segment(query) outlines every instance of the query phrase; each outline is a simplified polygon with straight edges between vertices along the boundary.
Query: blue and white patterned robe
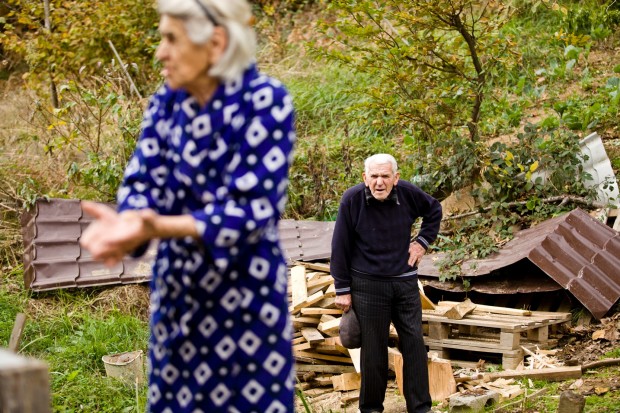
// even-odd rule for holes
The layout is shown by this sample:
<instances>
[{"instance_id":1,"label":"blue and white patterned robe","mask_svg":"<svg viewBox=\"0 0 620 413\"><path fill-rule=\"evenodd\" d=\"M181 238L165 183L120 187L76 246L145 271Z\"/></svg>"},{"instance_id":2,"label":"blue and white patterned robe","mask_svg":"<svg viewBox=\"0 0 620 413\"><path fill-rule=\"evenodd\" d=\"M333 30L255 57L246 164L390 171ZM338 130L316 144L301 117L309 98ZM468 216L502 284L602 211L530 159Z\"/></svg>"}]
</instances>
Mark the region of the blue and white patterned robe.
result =
<instances>
[{"instance_id":1,"label":"blue and white patterned robe","mask_svg":"<svg viewBox=\"0 0 620 413\"><path fill-rule=\"evenodd\" d=\"M292 100L281 83L258 72L253 65L238 80L220 85L212 99L202 109L185 90L174 91L164 85L153 97L144 117L142 135L126 170L123 184L118 195L119 210L151 208L163 215L193 214L202 243L189 238L160 240L151 288L151 336L149 352L149 407L151 412L241 412L281 413L293 411L294 376L291 349L291 327L287 306L287 270L279 242L277 223L287 200L288 173L295 138Z\"/></svg>"}]
</instances>

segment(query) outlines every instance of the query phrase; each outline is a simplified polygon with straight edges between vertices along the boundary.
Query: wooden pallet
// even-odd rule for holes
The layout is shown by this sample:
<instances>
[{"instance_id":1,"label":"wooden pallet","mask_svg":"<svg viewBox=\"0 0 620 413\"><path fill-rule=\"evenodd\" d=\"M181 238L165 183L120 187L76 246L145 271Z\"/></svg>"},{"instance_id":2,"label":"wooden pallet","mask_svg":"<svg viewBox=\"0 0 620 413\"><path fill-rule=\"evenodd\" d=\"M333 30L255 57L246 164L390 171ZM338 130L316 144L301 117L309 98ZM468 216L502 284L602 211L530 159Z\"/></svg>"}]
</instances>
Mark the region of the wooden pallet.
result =
<instances>
[{"instance_id":1,"label":"wooden pallet","mask_svg":"<svg viewBox=\"0 0 620 413\"><path fill-rule=\"evenodd\" d=\"M436 351L441 358L449 358L450 349L456 349L477 352L501 354L503 369L514 369L523 361L524 353L522 346L529 349L554 347L558 341L549 338L549 328L571 321L571 313L564 313L533 311L524 311L521 315L516 312L509 314L492 313L493 307L485 307L479 310L475 310L461 319L450 319L443 315L451 306L440 306L433 310L424 310L422 318L425 325L425 333L424 340L430 351Z\"/></svg>"}]
</instances>

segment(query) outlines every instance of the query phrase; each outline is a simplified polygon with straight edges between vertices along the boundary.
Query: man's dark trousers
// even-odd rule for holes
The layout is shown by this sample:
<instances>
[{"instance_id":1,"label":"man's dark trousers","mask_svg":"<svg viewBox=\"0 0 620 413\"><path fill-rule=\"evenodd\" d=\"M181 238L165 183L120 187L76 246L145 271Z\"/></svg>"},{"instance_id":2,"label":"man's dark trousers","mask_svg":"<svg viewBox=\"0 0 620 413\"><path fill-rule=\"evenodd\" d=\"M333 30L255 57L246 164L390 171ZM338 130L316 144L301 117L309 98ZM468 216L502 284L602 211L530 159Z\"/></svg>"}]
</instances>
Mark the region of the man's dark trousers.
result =
<instances>
[{"instance_id":1,"label":"man's dark trousers","mask_svg":"<svg viewBox=\"0 0 620 413\"><path fill-rule=\"evenodd\" d=\"M351 286L352 304L359 320L362 334L360 409L362 413L383 411L383 403L387 386L388 362L388 343L390 322L393 322L398 334L400 350L403 356L403 390L408 413L425 413L431 410L432 403L429 392L427 358L427 354L423 339L421 320L422 314L418 283L416 277L400 280L379 281L353 277Z\"/></svg>"}]
</instances>

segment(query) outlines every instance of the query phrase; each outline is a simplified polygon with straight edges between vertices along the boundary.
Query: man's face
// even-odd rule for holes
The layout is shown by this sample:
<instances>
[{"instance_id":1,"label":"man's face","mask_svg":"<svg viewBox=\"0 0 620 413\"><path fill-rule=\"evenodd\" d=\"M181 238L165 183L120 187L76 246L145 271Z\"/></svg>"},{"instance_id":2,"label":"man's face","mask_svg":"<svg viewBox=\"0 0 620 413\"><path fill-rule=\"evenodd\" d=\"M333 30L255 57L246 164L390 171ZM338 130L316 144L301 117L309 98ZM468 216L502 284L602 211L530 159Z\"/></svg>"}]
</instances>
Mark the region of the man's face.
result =
<instances>
[{"instance_id":1,"label":"man's face","mask_svg":"<svg viewBox=\"0 0 620 413\"><path fill-rule=\"evenodd\" d=\"M363 175L363 179L365 184L370 190L373 197L379 201L383 201L388 197L394 186L396 186L399 179L399 173L394 174L392 170L392 165L389 163L382 163L380 164L374 163L369 165L369 169L368 173L364 172Z\"/></svg>"}]
</instances>

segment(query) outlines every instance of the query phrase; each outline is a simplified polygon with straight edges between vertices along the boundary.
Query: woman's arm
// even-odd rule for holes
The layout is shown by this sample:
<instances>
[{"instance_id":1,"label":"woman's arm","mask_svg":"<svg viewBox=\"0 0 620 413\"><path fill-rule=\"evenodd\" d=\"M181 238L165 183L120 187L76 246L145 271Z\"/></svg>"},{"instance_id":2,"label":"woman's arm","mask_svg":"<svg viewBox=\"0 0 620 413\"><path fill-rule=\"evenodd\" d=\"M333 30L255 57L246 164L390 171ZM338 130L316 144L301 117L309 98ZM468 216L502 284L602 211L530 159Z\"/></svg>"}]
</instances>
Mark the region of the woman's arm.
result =
<instances>
[{"instance_id":1,"label":"woman's arm","mask_svg":"<svg viewBox=\"0 0 620 413\"><path fill-rule=\"evenodd\" d=\"M150 209L136 210L128 210L118 213L113 209L105 205L84 201L82 207L83 211L97 219L84 232L80 240L80 245L91 253L95 260L102 261L110 268L122 260L125 255L131 253L137 248L155 238L179 238L188 236L198 238L195 220L191 215L163 216Z\"/></svg>"}]
</instances>

